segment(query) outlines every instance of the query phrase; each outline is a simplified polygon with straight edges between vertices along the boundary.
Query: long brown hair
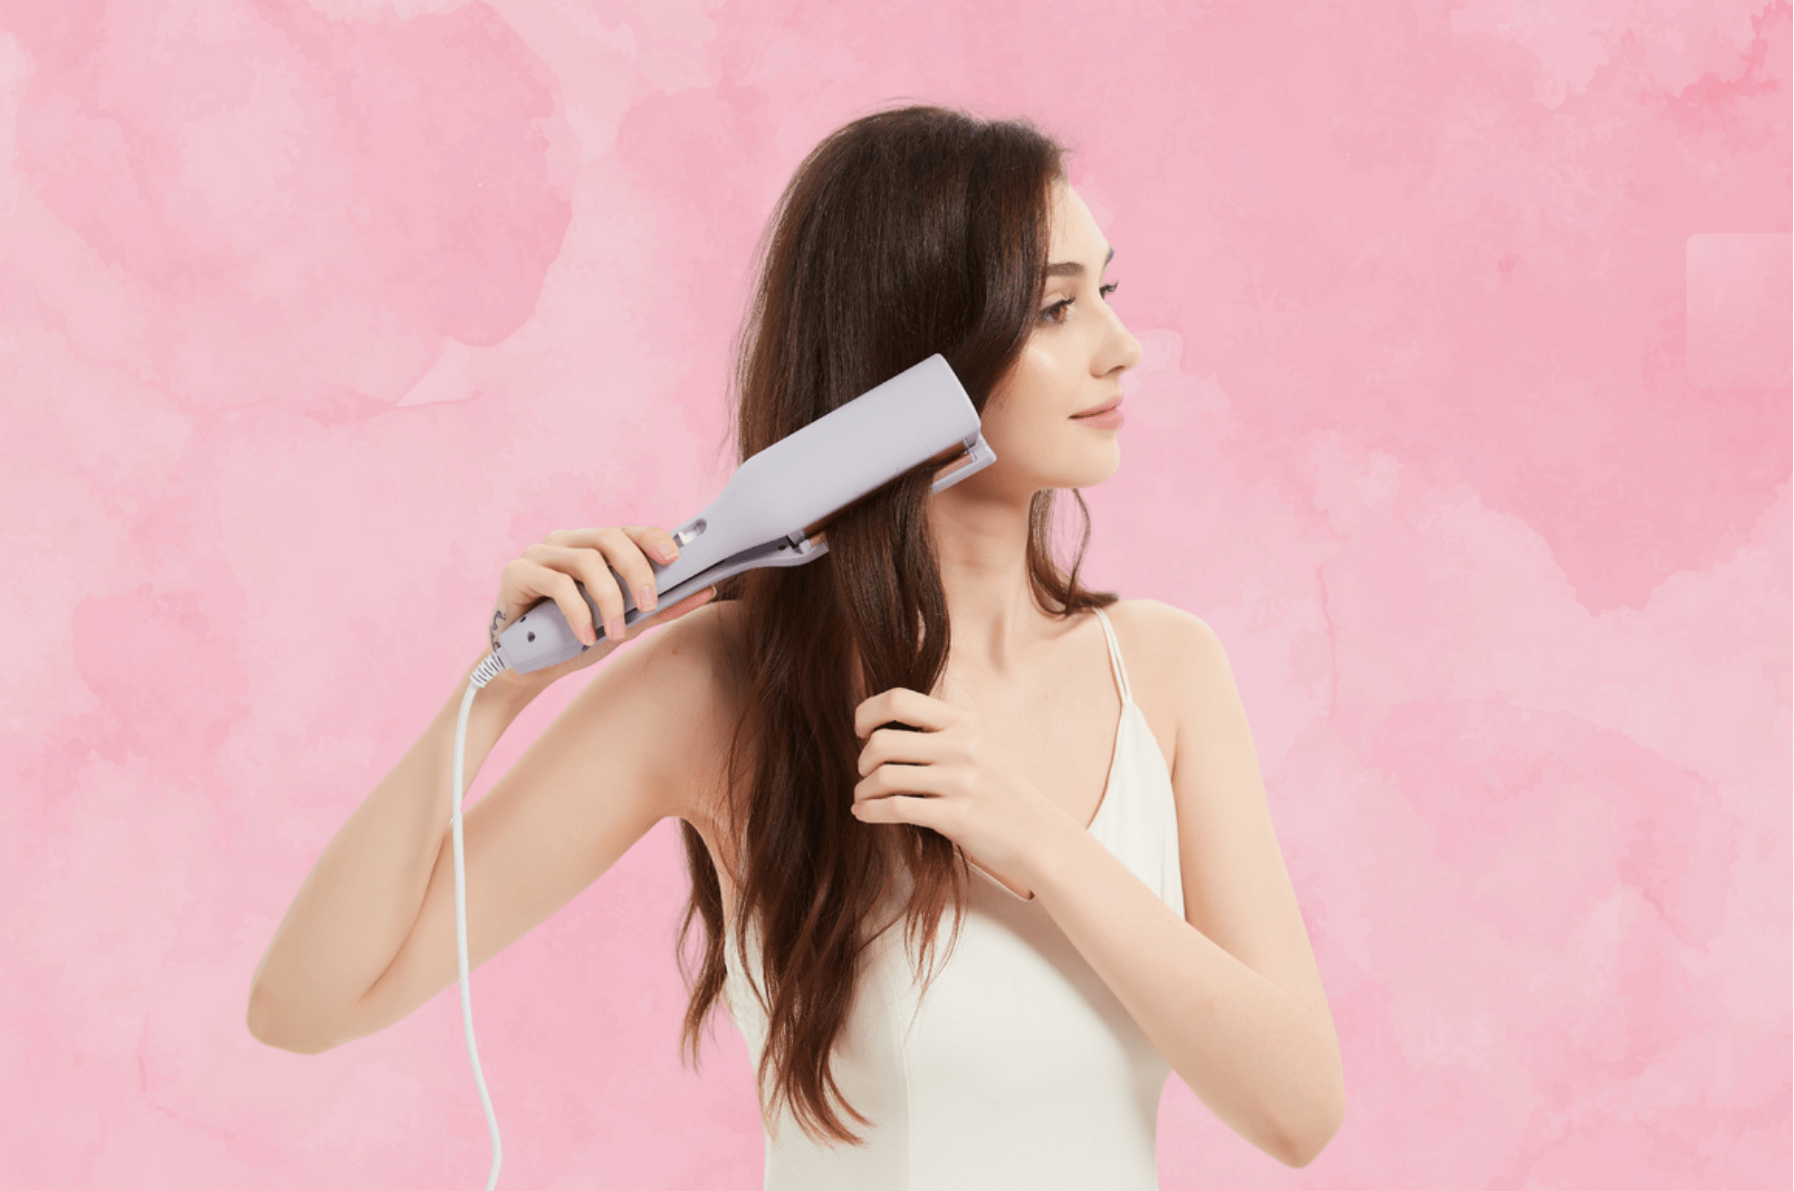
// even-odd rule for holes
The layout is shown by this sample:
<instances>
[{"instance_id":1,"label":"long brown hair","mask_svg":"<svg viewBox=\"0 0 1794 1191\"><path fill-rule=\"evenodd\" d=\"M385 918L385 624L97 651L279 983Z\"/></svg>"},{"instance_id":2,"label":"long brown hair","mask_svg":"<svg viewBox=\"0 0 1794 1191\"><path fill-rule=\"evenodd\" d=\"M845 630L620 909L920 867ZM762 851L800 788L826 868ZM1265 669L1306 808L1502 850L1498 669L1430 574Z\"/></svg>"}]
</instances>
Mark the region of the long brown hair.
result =
<instances>
[{"instance_id":1,"label":"long brown hair","mask_svg":"<svg viewBox=\"0 0 1794 1191\"><path fill-rule=\"evenodd\" d=\"M807 1134L858 1144L836 1107L861 1124L871 1123L848 1103L831 1075L830 1056L851 1009L868 922L898 865L911 877L905 932L922 965L933 955L936 929L949 905L958 923L969 874L959 848L937 832L909 825L867 829L849 811L861 744L853 732L853 666L869 694L898 686L932 694L949 655L950 625L927 517L932 470L919 468L859 502L828 525L828 554L802 567L751 571L720 584L716 599L739 600L737 672L748 677L729 753L724 821L739 866L738 946L728 957L719 877L698 830L681 824L692 889L678 933L678 958L690 995L681 1041L696 1062L700 1032L721 993L730 962L746 965L747 922L761 935L759 996L769 1025L756 1081L768 1120L782 1100ZM1050 186L1063 176L1064 149L1025 120L985 121L938 107L909 107L866 115L831 134L808 155L783 193L758 251L764 267L736 347L736 447L743 460L935 352L945 357L980 411L1015 361L1034 323L1048 262ZM1056 617L1115 602L1115 594L1083 589L1076 575L1090 532L1088 510L1074 489L1084 531L1068 575L1052 552L1053 489L1046 489L1031 502L1027 570L1037 603ZM701 962L694 977L684 952L694 919L703 920Z\"/></svg>"}]
</instances>

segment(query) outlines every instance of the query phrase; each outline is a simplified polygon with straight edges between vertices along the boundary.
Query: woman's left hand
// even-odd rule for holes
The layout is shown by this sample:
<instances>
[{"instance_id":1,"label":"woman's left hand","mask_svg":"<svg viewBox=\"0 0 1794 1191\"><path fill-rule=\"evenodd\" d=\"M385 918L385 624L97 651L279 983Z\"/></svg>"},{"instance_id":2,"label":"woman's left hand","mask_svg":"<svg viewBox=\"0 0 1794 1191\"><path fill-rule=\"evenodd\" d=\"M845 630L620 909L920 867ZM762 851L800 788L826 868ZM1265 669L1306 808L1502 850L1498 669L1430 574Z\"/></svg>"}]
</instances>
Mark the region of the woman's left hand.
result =
<instances>
[{"instance_id":1,"label":"woman's left hand","mask_svg":"<svg viewBox=\"0 0 1794 1191\"><path fill-rule=\"evenodd\" d=\"M977 712L904 688L892 688L865 700L855 709L855 734L864 740L858 766L862 779L855 785L853 813L866 823L912 823L932 829L954 841L980 867L1026 897L1031 896L1037 862L1060 819L1070 823L1069 817L1015 770L991 746ZM893 721L912 726L920 731L881 727Z\"/></svg>"}]
</instances>

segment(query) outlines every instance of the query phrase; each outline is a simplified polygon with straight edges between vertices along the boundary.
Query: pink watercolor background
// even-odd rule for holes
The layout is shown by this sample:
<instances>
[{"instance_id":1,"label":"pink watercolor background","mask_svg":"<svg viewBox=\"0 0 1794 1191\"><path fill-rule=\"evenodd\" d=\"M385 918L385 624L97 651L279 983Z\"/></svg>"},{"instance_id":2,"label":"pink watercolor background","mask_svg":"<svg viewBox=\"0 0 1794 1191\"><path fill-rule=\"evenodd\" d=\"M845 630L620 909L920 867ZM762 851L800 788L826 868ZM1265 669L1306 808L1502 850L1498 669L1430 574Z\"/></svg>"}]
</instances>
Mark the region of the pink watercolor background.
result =
<instances>
[{"instance_id":1,"label":"pink watercolor background","mask_svg":"<svg viewBox=\"0 0 1794 1191\"><path fill-rule=\"evenodd\" d=\"M0 1168L13 1188L483 1186L489 1147L452 989L387 1032L316 1058L262 1048L243 1026L248 979L297 886L330 836L421 730L478 652L501 565L554 527L680 520L721 484L724 370L753 242L789 172L822 134L878 104L912 97L1031 117L1077 146L1072 172L1117 249L1118 306L1143 344L1119 475L1094 491L1093 581L1198 613L1227 643L1249 709L1277 823L1340 1030L1350 1099L1345 1128L1313 1167L1291 1173L1226 1130L1174 1077L1162 1102L1160 1162L1164 1187L1783 1188L1790 1176L1790 5L1757 1L995 4L512 0L12 0L0 6L0 470L8 623L0 832ZM474 976L478 1033L514 1189L757 1187L762 1153L744 1046L724 1020L698 1074L676 1057L683 998L670 943L684 884L673 825L664 823L584 896ZM574 693L540 699L493 753L476 797Z\"/></svg>"}]
</instances>

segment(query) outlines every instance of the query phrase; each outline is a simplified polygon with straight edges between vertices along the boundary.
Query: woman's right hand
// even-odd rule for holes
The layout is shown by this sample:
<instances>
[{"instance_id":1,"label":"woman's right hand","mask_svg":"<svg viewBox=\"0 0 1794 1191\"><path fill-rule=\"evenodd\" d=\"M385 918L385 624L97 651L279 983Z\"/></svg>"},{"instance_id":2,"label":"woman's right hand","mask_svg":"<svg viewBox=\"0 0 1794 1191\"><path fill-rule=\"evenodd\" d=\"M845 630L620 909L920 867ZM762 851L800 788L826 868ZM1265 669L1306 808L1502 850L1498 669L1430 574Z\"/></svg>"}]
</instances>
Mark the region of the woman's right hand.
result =
<instances>
[{"instance_id":1,"label":"woman's right hand","mask_svg":"<svg viewBox=\"0 0 1794 1191\"><path fill-rule=\"evenodd\" d=\"M579 640L590 646L568 660L522 676L506 670L498 677L539 687L599 661L626 640L685 615L709 600L716 588L707 588L665 608L656 609L657 592L652 563L666 565L678 558L678 547L670 533L660 527L629 526L554 531L505 566L488 636L494 648L503 629L544 598L553 599ZM636 607L653 612L631 626L624 626L624 602L617 575L631 585ZM608 626L594 624L589 608L574 584L581 582L598 606Z\"/></svg>"}]
</instances>

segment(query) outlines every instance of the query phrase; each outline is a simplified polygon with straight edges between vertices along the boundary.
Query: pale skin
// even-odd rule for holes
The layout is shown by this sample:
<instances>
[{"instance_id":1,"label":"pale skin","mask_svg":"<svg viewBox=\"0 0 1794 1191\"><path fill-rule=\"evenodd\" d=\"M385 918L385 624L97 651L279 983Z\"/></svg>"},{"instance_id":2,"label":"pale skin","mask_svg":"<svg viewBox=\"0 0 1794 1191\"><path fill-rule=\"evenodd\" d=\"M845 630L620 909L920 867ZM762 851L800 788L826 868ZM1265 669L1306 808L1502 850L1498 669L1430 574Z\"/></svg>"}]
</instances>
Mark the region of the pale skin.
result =
<instances>
[{"instance_id":1,"label":"pale skin","mask_svg":"<svg viewBox=\"0 0 1794 1191\"><path fill-rule=\"evenodd\" d=\"M1345 1097L1339 1045L1315 959L1279 847L1247 720L1222 643L1198 617L1147 599L1108 607L1134 691L1173 779L1185 913L1180 917L1085 830L1101 800L1121 708L1100 626L1092 615L1052 618L1034 603L1025 569L1029 498L1039 489L1093 486L1119 468L1121 431L1083 425L1074 416L1114 397L1141 350L1108 303L1110 246L1074 187L1053 186L1050 262L1038 320L1016 366L987 404L981 422L998 462L932 498L931 520L953 634L946 673L936 692L858 692L855 726L864 743L853 800L864 831L906 821L938 830L1017 896L1035 897L1194 1093L1235 1133L1292 1168L1309 1164L1341 1127ZM676 620L602 668L504 776L463 815L470 964L483 963L573 899L662 818L678 816L697 827L716 862L731 922L736 891L723 816L722 761L741 683L724 660L736 609L698 595L623 633L620 596L603 563L652 596L649 562L677 555L664 529L633 527L555 533L508 567L499 605L510 616L547 595L591 641L597 633L568 576L584 580L614 631L575 660L533 675L504 674L477 695L465 757L468 782L505 726L550 681L594 663L650 626ZM448 756L465 677L423 738L354 814L308 876L257 971L249 1028L266 1043L310 1054L385 1028L457 981ZM922 731L879 730L893 719Z\"/></svg>"}]
</instances>

